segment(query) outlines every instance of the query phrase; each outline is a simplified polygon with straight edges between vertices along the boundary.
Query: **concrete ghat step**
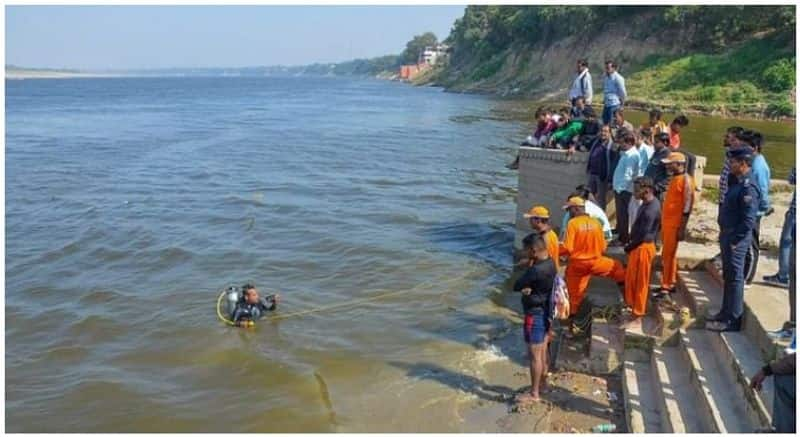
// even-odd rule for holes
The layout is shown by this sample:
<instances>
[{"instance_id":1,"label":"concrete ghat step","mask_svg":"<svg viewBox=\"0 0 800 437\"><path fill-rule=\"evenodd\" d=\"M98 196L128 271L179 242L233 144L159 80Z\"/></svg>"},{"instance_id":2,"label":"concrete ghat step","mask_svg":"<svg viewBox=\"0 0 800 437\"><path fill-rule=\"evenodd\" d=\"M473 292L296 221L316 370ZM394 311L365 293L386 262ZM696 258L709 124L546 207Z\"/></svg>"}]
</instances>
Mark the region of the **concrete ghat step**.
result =
<instances>
[{"instance_id":1,"label":"concrete ghat step","mask_svg":"<svg viewBox=\"0 0 800 437\"><path fill-rule=\"evenodd\" d=\"M655 381L652 375L652 368L648 362L628 360L627 354L623 367L623 393L625 401L626 418L629 432L634 433L659 433L663 432L660 421L660 413L656 399Z\"/></svg>"},{"instance_id":2,"label":"concrete ghat step","mask_svg":"<svg viewBox=\"0 0 800 437\"><path fill-rule=\"evenodd\" d=\"M736 381L742 396L746 401L747 412L751 423L757 424L762 428L769 428L771 423L771 416L773 396L773 378L767 378L764 382L762 390L757 392L749 387L751 378L764 364L757 349L747 337L742 332L727 332L722 334L713 333L709 335L714 353L718 358L720 363L724 363L723 370L729 380Z\"/></svg>"},{"instance_id":3,"label":"concrete ghat step","mask_svg":"<svg viewBox=\"0 0 800 437\"><path fill-rule=\"evenodd\" d=\"M702 419L689 375L689 370L686 362L677 347L654 347L651 357L651 370L656 404L660 413L661 433L687 433L712 432L713 430L707 422Z\"/></svg>"},{"instance_id":4,"label":"concrete ghat step","mask_svg":"<svg viewBox=\"0 0 800 437\"><path fill-rule=\"evenodd\" d=\"M721 363L721 358L713 351L711 336L717 334L703 329L689 330L679 330L680 344L679 348L685 361L689 366L689 376L694 388L695 396L699 399L700 415L705 418L710 427L709 432L741 433L746 432L752 432L760 427L760 423L751 421L746 400L735 390L736 382L726 377L726 373Z\"/></svg>"},{"instance_id":5,"label":"concrete ghat step","mask_svg":"<svg viewBox=\"0 0 800 437\"><path fill-rule=\"evenodd\" d=\"M617 326L611 325L603 319L599 318L594 318L591 327L591 338L589 354L590 362L590 368L594 373L601 374L607 374L615 372L622 366L622 357L624 349L624 336Z\"/></svg>"},{"instance_id":6,"label":"concrete ghat step","mask_svg":"<svg viewBox=\"0 0 800 437\"><path fill-rule=\"evenodd\" d=\"M689 271L681 270L678 274L677 288L687 299L689 306L696 318L702 319L709 313L714 313L721 307L722 301L722 290L718 283L708 271Z\"/></svg>"},{"instance_id":7,"label":"concrete ghat step","mask_svg":"<svg viewBox=\"0 0 800 437\"><path fill-rule=\"evenodd\" d=\"M768 332L778 330L789 316L787 290L754 282L751 286L744 291L744 313L742 329L746 335L760 350L763 358L770 360L781 355L784 347L788 346L788 341L777 341L769 337ZM706 265L707 271L714 280L721 295L722 283L722 274L710 260ZM714 306L713 311L718 310L721 305L721 298L720 304Z\"/></svg>"}]
</instances>

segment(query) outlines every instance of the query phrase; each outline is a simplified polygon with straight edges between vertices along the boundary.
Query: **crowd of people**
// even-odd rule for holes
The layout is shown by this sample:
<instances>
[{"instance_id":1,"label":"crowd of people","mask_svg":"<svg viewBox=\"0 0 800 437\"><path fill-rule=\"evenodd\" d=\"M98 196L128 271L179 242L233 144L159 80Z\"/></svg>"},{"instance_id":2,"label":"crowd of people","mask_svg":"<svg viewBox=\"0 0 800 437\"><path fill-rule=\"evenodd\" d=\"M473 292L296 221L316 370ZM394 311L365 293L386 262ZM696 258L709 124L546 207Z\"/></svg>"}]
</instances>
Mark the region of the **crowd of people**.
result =
<instances>
[{"instance_id":1,"label":"crowd of people","mask_svg":"<svg viewBox=\"0 0 800 437\"><path fill-rule=\"evenodd\" d=\"M649 301L670 303L676 288L678 245L687 238L687 226L693 210L698 182L694 180L695 156L682 147L681 130L689 125L689 119L681 114L666 125L659 110L652 110L648 121L637 129L625 119L624 106L627 96L624 80L613 61L605 62L602 118L598 120L592 106L593 92L588 63L579 59L576 75L568 94L569 106L557 111L540 107L536 112L536 129L523 145L588 153L585 183L569 194L564 205L565 212L558 237L552 226L553 218L546 206L534 205L525 215L534 231L523 240L523 255L519 264L526 272L514 283L514 290L522 293L522 305L525 316L524 336L530 352L532 388L520 400L537 400L547 371L546 346L552 336L551 327L555 312L554 291L559 282L559 267L564 266L564 281L568 295L567 334L576 335L580 330L575 321L592 277L607 277L617 283L624 300L624 328L633 329L641 325ZM719 179L720 194L718 216L720 253L716 258L721 267L724 285L722 306L718 313L707 315L705 329L720 332L742 329L744 288L754 279L758 261L761 218L773 212L770 202L770 168L763 154L764 137L761 133L735 126L727 130L723 143L725 154L724 166ZM773 336L793 339L795 324L794 279L795 197L786 215L780 245L779 272L762 278L769 284L790 289L790 318ZM765 367L755 380L753 388L758 388L765 376L791 368L794 376L794 356L791 352L791 366L785 363ZM660 249L662 270L660 283L651 293L650 281L654 260ZM609 246L623 247L626 264L605 254ZM615 206L616 222L613 231L605 209L612 200ZM786 431L789 421L782 417L774 426ZM792 388L790 411L794 411L794 392ZM789 182L794 184L795 172L793 167ZM509 167L518 167L518 158Z\"/></svg>"}]
</instances>

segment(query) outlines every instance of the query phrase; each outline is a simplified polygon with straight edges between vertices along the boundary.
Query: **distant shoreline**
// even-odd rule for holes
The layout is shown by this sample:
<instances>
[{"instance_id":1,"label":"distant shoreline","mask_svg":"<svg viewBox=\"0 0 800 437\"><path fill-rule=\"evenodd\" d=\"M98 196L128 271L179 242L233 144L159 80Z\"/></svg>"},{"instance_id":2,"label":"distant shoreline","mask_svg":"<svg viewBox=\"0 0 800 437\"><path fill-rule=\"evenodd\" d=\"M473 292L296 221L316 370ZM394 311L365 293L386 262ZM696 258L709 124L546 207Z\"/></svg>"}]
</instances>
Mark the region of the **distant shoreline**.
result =
<instances>
[{"instance_id":1,"label":"distant shoreline","mask_svg":"<svg viewBox=\"0 0 800 437\"><path fill-rule=\"evenodd\" d=\"M72 71L44 70L38 70L16 69L8 70L5 71L5 79L10 80L39 79L61 79L84 78L117 77L117 75L109 74L92 73Z\"/></svg>"}]
</instances>

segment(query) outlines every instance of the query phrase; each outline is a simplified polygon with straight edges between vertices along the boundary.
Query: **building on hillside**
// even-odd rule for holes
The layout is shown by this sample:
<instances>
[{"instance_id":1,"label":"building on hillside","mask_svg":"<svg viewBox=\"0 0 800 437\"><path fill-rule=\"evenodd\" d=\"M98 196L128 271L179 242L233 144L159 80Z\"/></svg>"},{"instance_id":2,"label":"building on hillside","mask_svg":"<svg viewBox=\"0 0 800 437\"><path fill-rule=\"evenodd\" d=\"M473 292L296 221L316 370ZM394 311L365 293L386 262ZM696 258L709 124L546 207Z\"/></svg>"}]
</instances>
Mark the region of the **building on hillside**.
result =
<instances>
[{"instance_id":1,"label":"building on hillside","mask_svg":"<svg viewBox=\"0 0 800 437\"><path fill-rule=\"evenodd\" d=\"M438 44L435 46L427 46L420 54L419 64L435 65L439 59L446 55L449 48L449 46L445 44Z\"/></svg>"},{"instance_id":2,"label":"building on hillside","mask_svg":"<svg viewBox=\"0 0 800 437\"><path fill-rule=\"evenodd\" d=\"M448 45L442 44L437 44L439 45L425 47L423 51L419 54L418 60L416 64L412 64L402 65L400 69L399 78L402 80L412 80L421 73L430 68L445 57L450 49Z\"/></svg>"}]
</instances>

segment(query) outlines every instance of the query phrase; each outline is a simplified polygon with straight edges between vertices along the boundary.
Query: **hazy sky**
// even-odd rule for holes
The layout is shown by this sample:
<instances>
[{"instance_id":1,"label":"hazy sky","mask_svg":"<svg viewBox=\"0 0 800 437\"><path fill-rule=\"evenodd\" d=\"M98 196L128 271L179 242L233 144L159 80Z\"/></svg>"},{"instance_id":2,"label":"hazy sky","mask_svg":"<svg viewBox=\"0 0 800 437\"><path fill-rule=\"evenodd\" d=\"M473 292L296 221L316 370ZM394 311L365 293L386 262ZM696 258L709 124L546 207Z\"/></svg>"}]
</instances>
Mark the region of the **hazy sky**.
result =
<instances>
[{"instance_id":1,"label":"hazy sky","mask_svg":"<svg viewBox=\"0 0 800 437\"><path fill-rule=\"evenodd\" d=\"M296 65L317 62L334 62L357 58L399 53L412 36L427 31L433 31L441 40L447 36L455 19L463 15L464 6L137 6L7 6L6 11L6 63L28 67L76 68L81 69L192 67L227 67L269 65Z\"/></svg>"}]
</instances>

